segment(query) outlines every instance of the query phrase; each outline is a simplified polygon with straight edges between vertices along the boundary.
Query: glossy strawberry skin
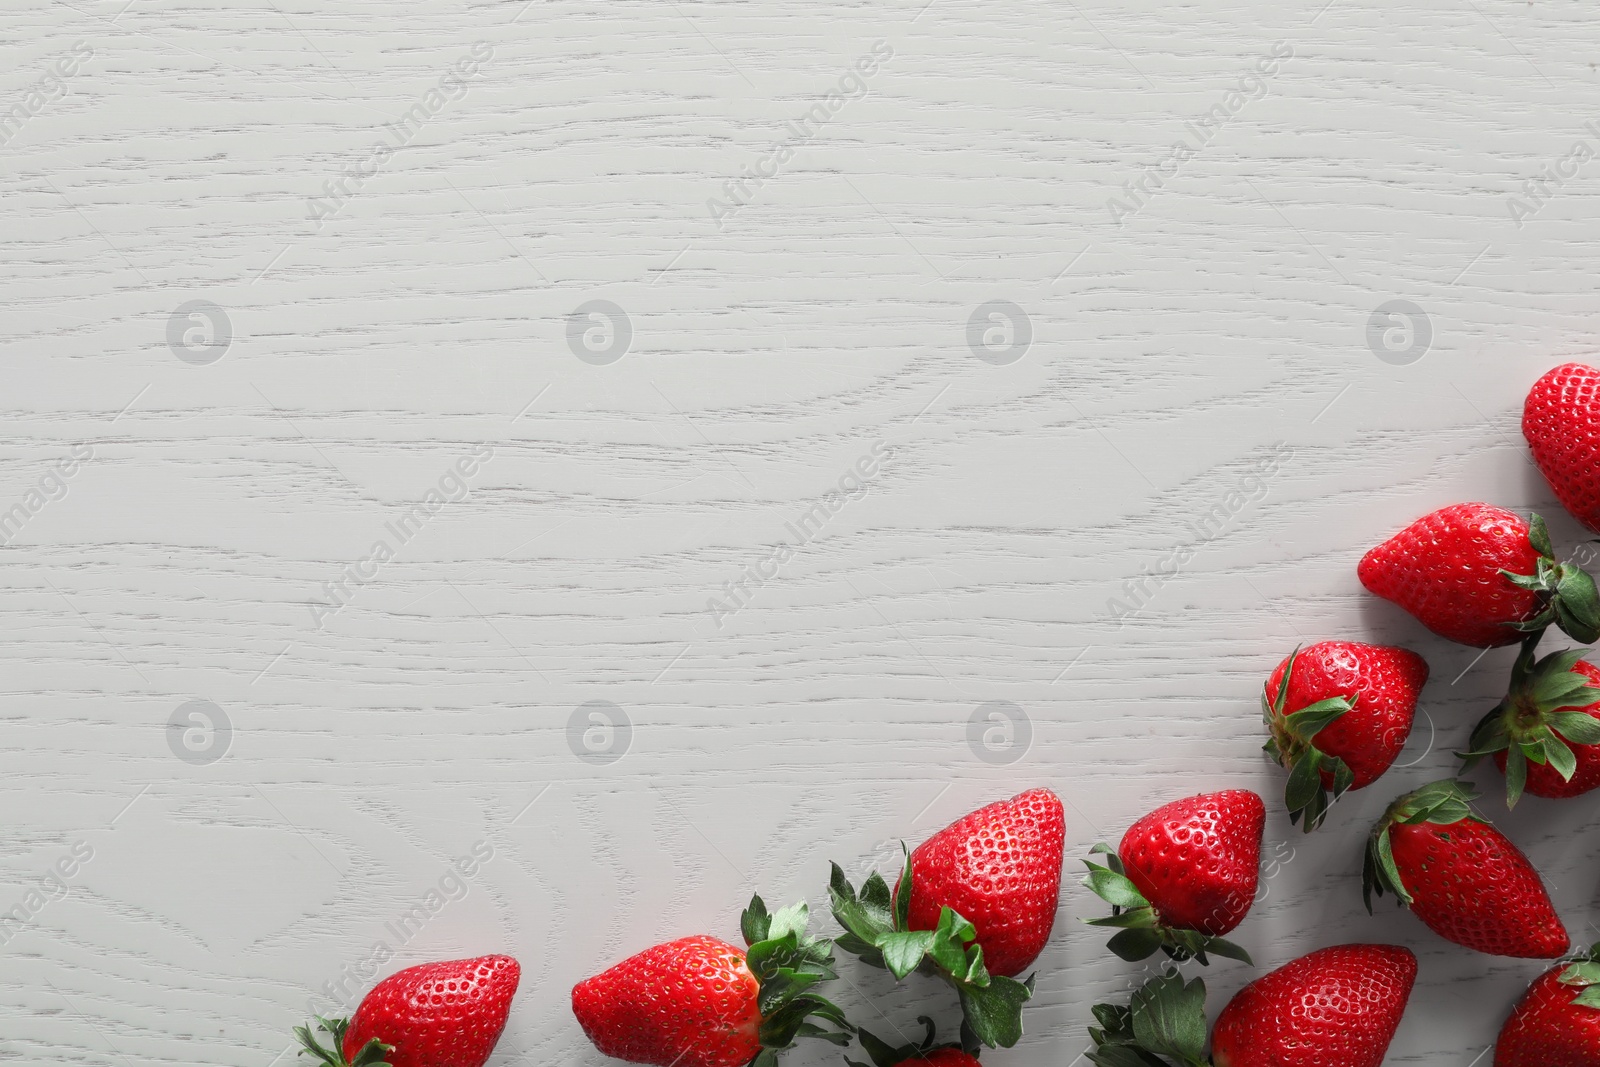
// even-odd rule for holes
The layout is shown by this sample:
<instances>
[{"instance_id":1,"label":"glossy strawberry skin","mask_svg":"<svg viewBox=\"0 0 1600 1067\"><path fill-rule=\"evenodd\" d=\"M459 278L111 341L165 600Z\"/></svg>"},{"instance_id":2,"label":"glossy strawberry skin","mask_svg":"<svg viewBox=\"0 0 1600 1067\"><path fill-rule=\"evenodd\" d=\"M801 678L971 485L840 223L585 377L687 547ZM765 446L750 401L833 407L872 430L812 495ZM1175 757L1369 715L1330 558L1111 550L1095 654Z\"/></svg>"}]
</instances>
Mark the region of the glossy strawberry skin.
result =
<instances>
[{"instance_id":1,"label":"glossy strawberry skin","mask_svg":"<svg viewBox=\"0 0 1600 1067\"><path fill-rule=\"evenodd\" d=\"M1404 747L1412 727L1418 697L1429 676L1429 668L1421 656L1404 648L1329 640L1308 646L1298 652L1283 713L1288 715L1321 700L1336 697L1354 697L1354 707L1317 733L1314 744L1324 754L1342 759L1354 775L1353 789L1365 788L1386 772ZM1268 702L1275 702L1289 660L1287 656L1271 675L1267 685ZM1322 770L1324 788L1331 790L1334 784L1332 772Z\"/></svg>"},{"instance_id":2,"label":"glossy strawberry skin","mask_svg":"<svg viewBox=\"0 0 1600 1067\"><path fill-rule=\"evenodd\" d=\"M1199 931L1210 936L1223 936L1238 926L1253 904L1258 882L1260 850L1266 815L1263 801L1257 794L1244 790L1232 790L1180 799L1155 810L1128 828L1117 850L1130 880L1149 901L1162 925Z\"/></svg>"},{"instance_id":3,"label":"glossy strawberry skin","mask_svg":"<svg viewBox=\"0 0 1600 1067\"><path fill-rule=\"evenodd\" d=\"M762 1050L758 1035L761 1018L758 1005L759 984L747 966L743 950L710 936L694 935L651 947L576 985L572 992L572 1009L585 1034L602 1053L627 1061L669 1067L740 1067Z\"/></svg>"},{"instance_id":4,"label":"glossy strawberry skin","mask_svg":"<svg viewBox=\"0 0 1600 1067\"><path fill-rule=\"evenodd\" d=\"M1495 647L1517 643L1524 635L1509 624L1535 617L1540 609L1539 594L1512 585L1500 571L1521 575L1535 575L1539 554L1529 541L1529 524L1513 512L1483 503L1464 503L1443 508L1425 516L1367 553L1358 566L1358 578L1369 591L1401 606L1437 635L1474 647Z\"/></svg>"},{"instance_id":5,"label":"glossy strawberry skin","mask_svg":"<svg viewBox=\"0 0 1600 1067\"><path fill-rule=\"evenodd\" d=\"M1535 462L1566 510L1591 530L1600 532L1600 370L1582 364L1568 363L1550 370L1533 385L1525 401L1522 429Z\"/></svg>"},{"instance_id":6,"label":"glossy strawberry skin","mask_svg":"<svg viewBox=\"0 0 1600 1067\"><path fill-rule=\"evenodd\" d=\"M501 954L464 960L432 963L404 969L378 983L362 1000L346 1033L342 1050L348 1061L373 1037L395 1047L385 1059L392 1067L481 1067L488 1060L506 1024L512 1000L521 978L517 961Z\"/></svg>"},{"instance_id":7,"label":"glossy strawberry skin","mask_svg":"<svg viewBox=\"0 0 1600 1067\"><path fill-rule=\"evenodd\" d=\"M949 906L973 924L989 973L1014 978L1038 958L1051 933L1059 898L1065 831L1064 812L1059 798L1048 789L1034 789L970 813L923 842L911 853L912 888L907 927L915 931L936 929L941 907Z\"/></svg>"},{"instance_id":8,"label":"glossy strawberry skin","mask_svg":"<svg viewBox=\"0 0 1600 1067\"><path fill-rule=\"evenodd\" d=\"M1250 983L1225 1006L1214 1027L1212 1061L1218 1067L1379 1067L1399 1025L1417 974L1417 960L1409 950L1392 946L1355 944L1322 949L1302 957Z\"/></svg>"},{"instance_id":9,"label":"glossy strawberry skin","mask_svg":"<svg viewBox=\"0 0 1600 1067\"><path fill-rule=\"evenodd\" d=\"M1535 869L1517 847L1490 825L1469 819L1443 825L1433 823L1397 824L1390 828L1392 853L1406 889L1413 898L1410 909L1433 931L1450 941L1481 952L1508 957L1554 959L1566 952L1571 942Z\"/></svg>"},{"instance_id":10,"label":"glossy strawberry skin","mask_svg":"<svg viewBox=\"0 0 1600 1067\"><path fill-rule=\"evenodd\" d=\"M1548 764L1527 763L1525 792L1545 798L1560 799L1573 797L1600 787L1600 745L1586 745L1568 741L1568 745L1577 759L1577 766L1571 780L1563 780L1559 772ZM1600 667L1581 659L1571 669L1587 676L1593 685L1600 687ZM1564 712L1581 711L1595 718L1600 718L1600 701L1583 707L1562 708ZM1506 770L1506 755L1503 751L1495 754L1494 760L1501 773Z\"/></svg>"},{"instance_id":11,"label":"glossy strawberry skin","mask_svg":"<svg viewBox=\"0 0 1600 1067\"><path fill-rule=\"evenodd\" d=\"M1498 1037L1493 1067L1596 1067L1600 1062L1600 1010L1572 1003L1582 990L1560 982L1559 978L1566 967L1565 963L1548 971L1535 981L1513 1010Z\"/></svg>"}]
</instances>

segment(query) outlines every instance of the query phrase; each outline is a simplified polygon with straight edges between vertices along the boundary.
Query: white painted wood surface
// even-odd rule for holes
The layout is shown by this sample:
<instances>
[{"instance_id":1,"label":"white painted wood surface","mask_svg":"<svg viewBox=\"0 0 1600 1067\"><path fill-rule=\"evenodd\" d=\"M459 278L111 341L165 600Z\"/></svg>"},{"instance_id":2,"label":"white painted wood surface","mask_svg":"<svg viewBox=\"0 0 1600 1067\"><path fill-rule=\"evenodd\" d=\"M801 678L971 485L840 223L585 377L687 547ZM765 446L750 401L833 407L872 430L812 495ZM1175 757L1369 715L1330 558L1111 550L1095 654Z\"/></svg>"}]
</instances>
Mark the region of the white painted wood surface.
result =
<instances>
[{"instance_id":1,"label":"white painted wood surface","mask_svg":"<svg viewBox=\"0 0 1600 1067\"><path fill-rule=\"evenodd\" d=\"M1405 913L1361 910L1358 853L1366 828L1393 794L1448 772L1471 724L1498 694L1512 655L1447 646L1357 587L1362 550L1429 508L1473 497L1545 512L1563 545L1579 537L1525 457L1516 419L1536 375L1600 345L1596 21L1581 5L1480 0L1139 3L441 2L7 3L0 105L23 107L0 151L5 241L0 513L24 506L4 549L2 909L14 906L80 841L93 853L0 949L0 1060L98 1065L281 1064L309 999L389 940L398 965L503 950L522 959L525 983L494 1064L601 1063L569 1018L570 984L652 941L699 931L731 937L749 892L820 905L830 857L858 868L985 802L1045 783L1068 800L1072 860L1159 802L1209 788L1282 788L1261 754L1256 689L1295 642L1337 636L1409 643L1435 671L1407 767L1339 807L1326 831L1304 841L1274 812L1268 896L1238 933L1264 968L1338 940L1391 939L1419 951L1423 975L1389 1063L1476 1064L1538 963L1485 959L1441 942ZM1124 991L1130 974L1079 921L1099 911L1072 869L1021 1046L984 1061L1027 1067L1073 1063L1091 1002ZM1530 801L1502 823L1542 869L1577 940L1597 937L1595 803ZM707 609L880 441L876 474L735 613ZM847 965L837 995L886 1034L922 1013L953 1021L953 997ZM1197 539L1190 524L1219 504L1238 513L1120 628L1106 614L1126 582ZM968 745L968 719L995 700L1024 709L1032 740L989 763ZM1405 328L1368 330L1375 308L1397 299L1421 308L1430 334L1423 358L1396 366L1374 350L1411 348ZM975 354L967 321L991 300L1023 309L1027 350L1002 321ZM586 737L621 759L580 760L590 700L622 708L630 728ZM707 206L733 177L776 167L719 226ZM606 364L615 324L568 317L596 299L625 309L627 352ZM231 730L188 735L167 725L192 700L219 708ZM1163 184L1118 223L1107 203L1154 165ZM451 897L402 945L389 931L435 887ZM349 167L368 171L319 227L310 206ZM309 606L356 563L368 578L336 613ZM1175 167L1171 147L1220 106L1228 121ZM440 489L454 498L403 538L391 528ZM1213 966L1213 1011L1256 970ZM858 84L844 80L876 43L893 54ZM790 128L843 83L836 115ZM476 848L493 856L458 883L449 866ZM1245 482L1280 442L1287 457L1264 483ZM1536 202L1523 186L1549 166L1564 170ZM794 1054L795 1065L838 1062L824 1047Z\"/></svg>"}]
</instances>

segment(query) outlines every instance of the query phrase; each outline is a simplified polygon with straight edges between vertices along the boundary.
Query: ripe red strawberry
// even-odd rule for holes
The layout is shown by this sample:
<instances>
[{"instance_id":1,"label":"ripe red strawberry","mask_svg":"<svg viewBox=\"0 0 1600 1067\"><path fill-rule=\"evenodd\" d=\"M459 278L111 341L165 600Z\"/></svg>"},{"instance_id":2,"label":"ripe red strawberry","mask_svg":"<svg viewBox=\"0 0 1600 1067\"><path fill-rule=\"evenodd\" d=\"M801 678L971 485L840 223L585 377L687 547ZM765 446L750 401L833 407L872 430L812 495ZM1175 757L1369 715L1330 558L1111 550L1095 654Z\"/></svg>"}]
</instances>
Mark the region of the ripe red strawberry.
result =
<instances>
[{"instance_id":1,"label":"ripe red strawberry","mask_svg":"<svg viewBox=\"0 0 1600 1067\"><path fill-rule=\"evenodd\" d=\"M317 1020L320 1029L334 1037L333 1048L324 1048L305 1025L295 1029L304 1051L330 1067L483 1067L504 1029L521 974L517 961L501 954L470 959L426 964L403 969L378 983L362 1000L351 1020Z\"/></svg>"},{"instance_id":2,"label":"ripe red strawberry","mask_svg":"<svg viewBox=\"0 0 1600 1067\"><path fill-rule=\"evenodd\" d=\"M779 1051L791 1047L798 1036L815 1036L841 1044L848 1042L851 1029L838 1008L809 990L813 984L834 977L830 942L806 937L807 909L803 902L769 916L758 895L743 915L741 924L748 951L706 935L689 936L651 947L576 985L572 991L572 1009L585 1034L602 1053L624 1060L667 1067L772 1067ZM813 1016L833 1023L839 1030L828 1031L809 1021Z\"/></svg>"},{"instance_id":3,"label":"ripe red strawberry","mask_svg":"<svg viewBox=\"0 0 1600 1067\"><path fill-rule=\"evenodd\" d=\"M926 1064L935 1067L978 1067L978 1060L958 1045L952 1044L937 1045L935 1024L931 1018L922 1015L919 1019L927 1029L921 1042L894 1047L864 1029L859 1029L856 1036L871 1059L871 1067L921 1067ZM870 1066L845 1057L849 1067L866 1067Z\"/></svg>"},{"instance_id":4,"label":"ripe red strawberry","mask_svg":"<svg viewBox=\"0 0 1600 1067\"><path fill-rule=\"evenodd\" d=\"M760 984L748 968L745 951L713 937L695 935L656 945L573 987L572 1009L585 1033L602 1053L632 1062L668 1066L682 1059L687 1067L737 1067L750 1061L761 1051L759 998Z\"/></svg>"},{"instance_id":5,"label":"ripe red strawberry","mask_svg":"<svg viewBox=\"0 0 1600 1067\"><path fill-rule=\"evenodd\" d=\"M1591 530L1600 531L1600 370L1578 363L1568 363L1550 370L1533 385L1525 401L1522 429L1535 461L1566 510Z\"/></svg>"},{"instance_id":6,"label":"ripe red strawberry","mask_svg":"<svg viewBox=\"0 0 1600 1067\"><path fill-rule=\"evenodd\" d=\"M1100 1067L1170 1064L1169 1057L1189 1067L1379 1067L1400 1022L1417 974L1417 958L1405 948L1355 943L1312 952L1256 980L1238 993L1222 1011L1213 1030L1211 1059L1203 1058L1206 1041L1205 988L1200 978L1186 982L1174 970L1143 985L1126 1008L1103 1004L1092 1008L1099 1026L1088 1029L1096 1047L1087 1056Z\"/></svg>"},{"instance_id":7,"label":"ripe red strawberry","mask_svg":"<svg viewBox=\"0 0 1600 1067\"><path fill-rule=\"evenodd\" d=\"M1596 944L1589 952L1552 969L1537 979L1514 1009L1498 1037L1493 1067L1594 1067L1600 1063L1600 944Z\"/></svg>"},{"instance_id":8,"label":"ripe red strawberry","mask_svg":"<svg viewBox=\"0 0 1600 1067\"><path fill-rule=\"evenodd\" d=\"M1217 1067L1380 1067L1401 1020L1419 968L1415 955L1405 948L1385 945L1357 944L1326 948L1301 957L1249 984L1232 999L1218 1018L1212 1033L1212 1062Z\"/></svg>"},{"instance_id":9,"label":"ripe red strawberry","mask_svg":"<svg viewBox=\"0 0 1600 1067\"><path fill-rule=\"evenodd\" d=\"M974 811L923 842L910 854L911 888L908 930L936 930L944 906L953 909L973 925L990 974L1010 977L1020 974L1037 958L1050 936L1058 904L1065 836L1064 811L1058 796L1040 787Z\"/></svg>"},{"instance_id":10,"label":"ripe red strawberry","mask_svg":"<svg viewBox=\"0 0 1600 1067\"><path fill-rule=\"evenodd\" d=\"M1460 781L1445 778L1398 799L1374 827L1368 844L1364 874L1364 896L1370 914L1374 890L1380 896L1387 890L1435 932L1450 941L1484 953L1525 958L1557 958L1569 948L1569 938L1539 876L1522 852L1498 831L1474 815L1469 804L1477 797Z\"/></svg>"},{"instance_id":11,"label":"ripe red strawberry","mask_svg":"<svg viewBox=\"0 0 1600 1067\"><path fill-rule=\"evenodd\" d=\"M902 978L920 966L950 981L960 996L967 1025L983 1045L1010 1047L1022 1036L1021 1006L1032 994L1032 979L1022 983L1012 978L1037 959L1052 931L1059 895L1065 828L1061 801L1048 789L1034 789L967 814L910 852L892 895L880 875L871 874L858 895L835 863L829 884L834 916L846 930L837 945Z\"/></svg>"},{"instance_id":12,"label":"ripe red strawberry","mask_svg":"<svg viewBox=\"0 0 1600 1067\"><path fill-rule=\"evenodd\" d=\"M1106 867L1085 860L1091 874L1083 882L1113 906L1114 915L1091 924L1123 928L1108 943L1112 951L1129 962L1145 959L1160 949L1177 961L1196 956L1205 964L1207 951L1250 963L1244 950L1220 937L1237 927L1253 904L1257 886L1266 806L1257 794L1242 789L1190 797L1164 805L1138 821L1124 835L1116 855L1103 843L1092 851L1107 856Z\"/></svg>"},{"instance_id":13,"label":"ripe red strawberry","mask_svg":"<svg viewBox=\"0 0 1600 1067\"><path fill-rule=\"evenodd\" d=\"M1389 769L1409 737L1419 694L1430 673L1422 656L1403 648L1327 640L1295 651L1276 668L1263 689L1263 711L1271 736L1264 749L1291 772L1284 797L1293 822L1304 816L1304 830L1309 833L1322 823L1331 802L1348 790L1365 788Z\"/></svg>"},{"instance_id":14,"label":"ripe red strawberry","mask_svg":"<svg viewBox=\"0 0 1600 1067\"><path fill-rule=\"evenodd\" d=\"M1581 659L1587 650L1576 649L1555 653L1534 663L1535 638L1529 638L1514 666L1509 694L1475 727L1469 751L1462 754L1467 769L1488 754L1506 776L1508 805L1514 807L1524 790L1539 797L1560 798L1575 796L1600 787L1600 668Z\"/></svg>"},{"instance_id":15,"label":"ripe red strawberry","mask_svg":"<svg viewBox=\"0 0 1600 1067\"><path fill-rule=\"evenodd\" d=\"M1576 565L1556 562L1543 520L1535 515L1529 523L1513 512L1478 502L1446 507L1425 516L1367 553L1358 566L1359 581L1370 591L1401 606L1436 634L1477 648L1515 644L1528 631L1543 629L1553 622L1579 642L1591 643L1600 637L1600 603L1593 579Z\"/></svg>"}]
</instances>

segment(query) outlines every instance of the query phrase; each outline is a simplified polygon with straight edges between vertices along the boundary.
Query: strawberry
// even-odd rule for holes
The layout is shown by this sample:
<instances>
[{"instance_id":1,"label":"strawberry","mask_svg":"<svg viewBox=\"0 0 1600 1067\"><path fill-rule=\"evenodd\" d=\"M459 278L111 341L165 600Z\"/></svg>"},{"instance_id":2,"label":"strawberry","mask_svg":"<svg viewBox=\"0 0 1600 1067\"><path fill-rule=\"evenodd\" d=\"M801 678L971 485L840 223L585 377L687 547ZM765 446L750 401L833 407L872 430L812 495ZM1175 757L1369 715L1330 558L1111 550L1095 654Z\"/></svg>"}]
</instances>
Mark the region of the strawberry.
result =
<instances>
[{"instance_id":1,"label":"strawberry","mask_svg":"<svg viewBox=\"0 0 1600 1067\"><path fill-rule=\"evenodd\" d=\"M1514 807L1524 790L1539 797L1560 798L1575 796L1600 787L1600 668L1583 660L1584 648L1558 652L1534 663L1536 636L1530 637L1514 665L1509 694L1480 721L1473 733L1469 751L1461 754L1467 769L1489 754L1506 777L1508 806Z\"/></svg>"},{"instance_id":2,"label":"strawberry","mask_svg":"<svg viewBox=\"0 0 1600 1067\"><path fill-rule=\"evenodd\" d=\"M1368 590L1401 606L1436 634L1474 647L1494 647L1516 643L1525 632L1543 629L1553 622L1576 640L1590 644L1600 637L1600 603L1593 578L1574 564L1556 562L1544 521L1536 514L1529 523L1511 511L1481 503L1464 503L1443 508L1420 519L1369 552L1359 561L1358 576Z\"/></svg>"},{"instance_id":3,"label":"strawberry","mask_svg":"<svg viewBox=\"0 0 1600 1067\"><path fill-rule=\"evenodd\" d=\"M943 908L949 906L973 924L990 973L1014 978L1037 959L1051 933L1058 901L1064 849L1064 811L1060 799L1048 789L1036 788L972 812L923 842L911 854L909 930L935 930Z\"/></svg>"},{"instance_id":4,"label":"strawberry","mask_svg":"<svg viewBox=\"0 0 1600 1067\"><path fill-rule=\"evenodd\" d=\"M1209 952L1250 963L1247 952L1220 937L1239 926L1255 899L1266 812L1260 796L1247 790L1231 790L1181 799L1158 808L1128 828L1115 855L1103 842L1091 851L1108 856L1105 867L1085 860L1090 873L1083 883L1113 905L1113 915L1090 924L1122 928L1107 945L1124 960L1141 961L1160 949L1177 961L1195 957L1204 965Z\"/></svg>"},{"instance_id":5,"label":"strawberry","mask_svg":"<svg viewBox=\"0 0 1600 1067\"><path fill-rule=\"evenodd\" d=\"M1582 364L1568 363L1550 370L1535 383L1526 398L1521 427L1535 462L1566 510L1591 530L1600 531L1600 370Z\"/></svg>"},{"instance_id":6,"label":"strawberry","mask_svg":"<svg viewBox=\"0 0 1600 1067\"><path fill-rule=\"evenodd\" d=\"M1600 944L1596 944L1589 952L1550 970L1534 981L1505 1024L1497 1041L1493 1067L1593 1067L1600 1062Z\"/></svg>"},{"instance_id":7,"label":"strawberry","mask_svg":"<svg viewBox=\"0 0 1600 1067\"><path fill-rule=\"evenodd\" d=\"M1354 944L1323 949L1299 958L1245 986L1224 1008L1213 1029L1211 1060L1203 1058L1206 1041L1205 986L1200 978L1187 982L1173 970L1144 984L1126 1008L1103 1004L1092 1008L1099 1026L1088 1029L1096 1047L1087 1056L1100 1067L1171 1067L1172 1061L1192 1067L1379 1067L1400 1023L1417 974L1417 958L1407 949L1386 945Z\"/></svg>"},{"instance_id":8,"label":"strawberry","mask_svg":"<svg viewBox=\"0 0 1600 1067\"><path fill-rule=\"evenodd\" d=\"M1350 642L1326 641L1295 651L1276 668L1264 687L1262 706L1271 737L1264 747L1290 774L1284 797L1293 822L1304 816L1303 829L1309 833L1322 823L1330 804L1329 792L1336 801L1345 791L1367 787L1389 769L1409 737L1419 694L1430 673L1425 660L1407 649Z\"/></svg>"},{"instance_id":9,"label":"strawberry","mask_svg":"<svg viewBox=\"0 0 1600 1067\"><path fill-rule=\"evenodd\" d=\"M507 955L491 955L471 959L432 963L406 968L381 981L363 998L352 1019L317 1019L318 1028L333 1037L333 1048L324 1048L306 1025L294 1029L305 1053L331 1067L483 1067L504 1029L520 977L519 963Z\"/></svg>"},{"instance_id":10,"label":"strawberry","mask_svg":"<svg viewBox=\"0 0 1600 1067\"><path fill-rule=\"evenodd\" d=\"M1387 890L1437 934L1457 944L1488 954L1529 958L1557 958L1569 947L1569 938L1538 875L1523 853L1497 830L1474 815L1469 805L1477 797L1464 782L1446 778L1399 798L1373 828L1367 850L1364 874L1364 897L1370 914L1374 890L1380 896Z\"/></svg>"},{"instance_id":11,"label":"strawberry","mask_svg":"<svg viewBox=\"0 0 1600 1067\"><path fill-rule=\"evenodd\" d=\"M769 916L758 895L742 915L741 925L747 951L706 935L689 936L651 947L574 986L571 1007L585 1034L602 1053L631 1062L679 1067L773 1067L778 1052L791 1047L798 1036L812 1036L844 1045L852 1031L838 1008L809 988L834 976L830 942L805 936L809 916L804 901ZM812 1015L835 1025L832 1031L808 1020Z\"/></svg>"},{"instance_id":12,"label":"strawberry","mask_svg":"<svg viewBox=\"0 0 1600 1067\"><path fill-rule=\"evenodd\" d=\"M955 1044L936 1044L936 1026L931 1018L920 1015L919 1020L925 1027L925 1036L921 1042L894 1047L862 1028L857 1031L858 1040L871 1059L870 1065L846 1058L849 1067L920 1067L925 1064L934 1067L979 1067L973 1052Z\"/></svg>"},{"instance_id":13,"label":"strawberry","mask_svg":"<svg viewBox=\"0 0 1600 1067\"><path fill-rule=\"evenodd\" d=\"M985 1046L1011 1047L1021 1036L1020 1006L1032 995L1032 983L1014 979L1038 957L1050 935L1058 903L1065 830L1062 802L1048 789L1034 789L970 813L922 843L909 854L892 896L880 875L869 876L858 895L835 864L829 886L835 917L846 930L837 945L903 978L921 965L954 984L962 1003L966 1025Z\"/></svg>"},{"instance_id":14,"label":"strawberry","mask_svg":"<svg viewBox=\"0 0 1600 1067\"><path fill-rule=\"evenodd\" d=\"M1352 944L1322 949L1301 957L1245 986L1227 1005L1216 1021L1212 1036L1212 1062L1217 1067L1379 1067L1401 1021L1418 972L1417 958L1409 949L1388 945Z\"/></svg>"}]
</instances>

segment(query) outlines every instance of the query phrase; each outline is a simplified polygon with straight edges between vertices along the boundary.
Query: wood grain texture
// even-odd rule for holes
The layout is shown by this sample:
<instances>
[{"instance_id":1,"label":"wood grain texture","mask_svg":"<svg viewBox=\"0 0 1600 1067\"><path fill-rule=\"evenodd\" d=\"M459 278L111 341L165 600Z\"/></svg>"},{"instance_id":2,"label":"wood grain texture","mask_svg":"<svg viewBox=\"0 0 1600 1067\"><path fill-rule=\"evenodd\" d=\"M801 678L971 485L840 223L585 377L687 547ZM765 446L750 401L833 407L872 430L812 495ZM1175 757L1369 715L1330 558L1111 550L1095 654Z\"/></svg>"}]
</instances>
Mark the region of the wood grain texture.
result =
<instances>
[{"instance_id":1,"label":"wood grain texture","mask_svg":"<svg viewBox=\"0 0 1600 1067\"><path fill-rule=\"evenodd\" d=\"M1477 1064L1537 963L1485 959L1441 942L1404 913L1360 909L1358 852L1366 828L1393 794L1448 772L1472 722L1499 693L1512 654L1451 647L1358 590L1353 565L1364 549L1425 510L1464 498L1544 511L1562 545L1580 538L1526 458L1516 423L1524 390L1546 367L1600 347L1598 161L1575 166L1518 226L1508 200L1583 141L1600 151L1599 25L1579 6L1506 2L1066 3L483 2L73 2L9 4L0 104L30 111L0 148L0 213L6 238L0 512L27 503L0 570L4 800L0 909L12 907L79 841L94 853L0 950L0 1060L95 1065L282 1064L309 1001L390 941L396 966L503 949L524 961L524 988L494 1064L601 1063L569 1018L570 984L649 942L701 930L730 938L749 892L821 905L829 858L863 869L981 803L1044 783L1066 798L1074 857L1162 801L1213 787L1282 788L1260 753L1256 693L1265 673L1295 642L1336 635L1410 644L1434 667L1407 767L1341 805L1314 841L1272 816L1269 890L1238 936L1265 967L1338 940L1391 939L1417 949L1422 977L1389 1063ZM1078 1063L1089 1004L1127 990L1130 974L1081 923L1099 903L1069 880L1022 1046L984 1060L1024 1067ZM1576 939L1599 934L1593 803L1529 801L1501 822L1542 869ZM888 454L866 485L734 613L707 610L878 442ZM1291 53L1206 144L1118 225L1107 207L1281 43ZM772 149L880 41L894 54L719 226L706 204ZM955 1008L943 991L846 966L839 996L885 1032ZM1228 521L1134 618L1113 625L1106 606L1222 505ZM633 333L625 356L602 366L576 356L568 316L595 299L623 308ZM1426 355L1402 367L1368 346L1373 310L1394 299L1419 306L1432 329ZM968 744L969 718L992 700L1023 708L1032 739L1014 763L985 763ZM188 363L168 341L175 309L197 299L224 309L231 339L215 362ZM1022 308L1032 343L1003 366L968 348L968 318L990 300ZM318 226L310 204L420 102L430 116ZM627 749L611 763L580 760L568 723L589 700L623 708L630 728L590 740ZM176 756L170 718L194 699L220 708L232 732L190 737L210 763ZM321 619L310 605L384 539L394 552ZM492 54L451 99L428 97L476 45ZM388 530L439 489L452 497L400 545ZM446 900L399 943L390 931L433 891ZM1213 1011L1254 971L1213 966ZM83 43L92 54L57 92L45 79ZM1245 482L1276 446L1288 456L1259 492ZM455 490L452 465L481 445L493 453ZM70 478L41 483L76 446L93 453ZM451 871L476 845L493 853L470 878Z\"/></svg>"}]
</instances>

